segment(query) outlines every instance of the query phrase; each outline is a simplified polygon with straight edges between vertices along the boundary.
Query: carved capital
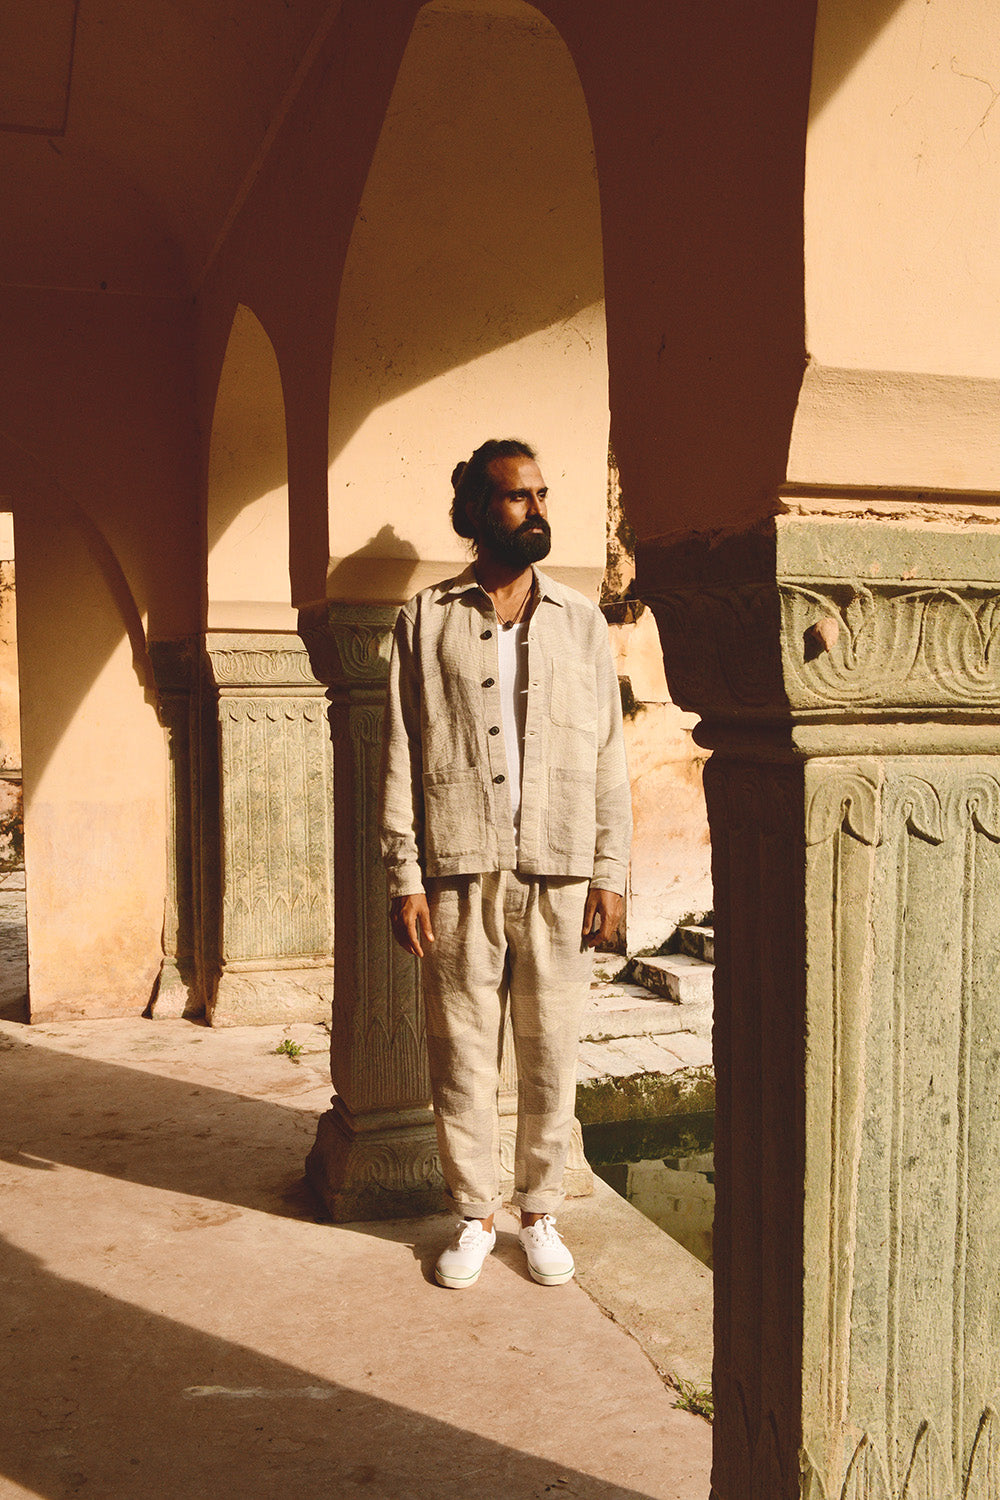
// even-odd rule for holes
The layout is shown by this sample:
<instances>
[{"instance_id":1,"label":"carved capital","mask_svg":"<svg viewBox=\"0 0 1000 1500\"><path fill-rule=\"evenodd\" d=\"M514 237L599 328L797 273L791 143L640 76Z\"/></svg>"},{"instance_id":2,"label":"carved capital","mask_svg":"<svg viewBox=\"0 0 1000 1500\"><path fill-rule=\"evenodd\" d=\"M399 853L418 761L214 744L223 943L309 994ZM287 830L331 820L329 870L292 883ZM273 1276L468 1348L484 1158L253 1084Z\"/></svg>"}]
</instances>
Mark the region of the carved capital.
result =
<instances>
[{"instance_id":1,"label":"carved capital","mask_svg":"<svg viewBox=\"0 0 1000 1500\"><path fill-rule=\"evenodd\" d=\"M660 631L671 689L678 703L712 720L829 721L902 715L912 718L992 719L1000 702L1000 549L995 529L942 536L927 528L775 518L769 544L760 530L716 544L706 539L642 554L637 589L653 610Z\"/></svg>"},{"instance_id":2,"label":"carved capital","mask_svg":"<svg viewBox=\"0 0 1000 1500\"><path fill-rule=\"evenodd\" d=\"M915 589L892 581L884 583L782 584L780 591L784 680L790 706L799 709L842 709L915 710L964 709L993 711L1000 698L1000 605L995 588L935 582ZM828 640L815 633L820 626Z\"/></svg>"},{"instance_id":3,"label":"carved capital","mask_svg":"<svg viewBox=\"0 0 1000 1500\"><path fill-rule=\"evenodd\" d=\"M387 678L392 634L398 610L392 606L329 603L299 612L299 629L316 677L331 687L343 689L383 688Z\"/></svg>"},{"instance_id":4,"label":"carved capital","mask_svg":"<svg viewBox=\"0 0 1000 1500\"><path fill-rule=\"evenodd\" d=\"M157 689L161 695L184 695L192 692L197 680L197 652L194 638L189 637L176 640L150 641L148 650Z\"/></svg>"},{"instance_id":5,"label":"carved capital","mask_svg":"<svg viewBox=\"0 0 1000 1500\"><path fill-rule=\"evenodd\" d=\"M267 688L275 691L290 688L301 692L304 686L311 686L319 692L321 688L311 669L306 647L298 636L282 633L234 632L213 632L206 639L206 654L213 680L222 693L243 689L259 690Z\"/></svg>"}]
</instances>

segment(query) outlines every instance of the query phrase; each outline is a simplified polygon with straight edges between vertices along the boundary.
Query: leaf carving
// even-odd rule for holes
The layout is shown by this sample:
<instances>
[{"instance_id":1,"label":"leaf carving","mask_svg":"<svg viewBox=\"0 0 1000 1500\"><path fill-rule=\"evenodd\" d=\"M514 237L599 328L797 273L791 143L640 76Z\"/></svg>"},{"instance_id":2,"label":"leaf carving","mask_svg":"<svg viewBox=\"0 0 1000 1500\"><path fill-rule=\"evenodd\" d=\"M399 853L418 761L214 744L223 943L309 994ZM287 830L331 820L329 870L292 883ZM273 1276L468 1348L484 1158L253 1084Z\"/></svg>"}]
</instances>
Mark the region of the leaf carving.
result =
<instances>
[{"instance_id":1,"label":"leaf carving","mask_svg":"<svg viewBox=\"0 0 1000 1500\"><path fill-rule=\"evenodd\" d=\"M954 1493L951 1480L951 1465L945 1459L940 1441L931 1423L923 1422L919 1430L915 1442L901 1500L952 1500Z\"/></svg>"},{"instance_id":2,"label":"leaf carving","mask_svg":"<svg viewBox=\"0 0 1000 1500\"><path fill-rule=\"evenodd\" d=\"M896 827L900 822L921 837L935 844L940 844L946 836L946 831L942 818L942 804L937 791L931 783L919 777L907 776L892 784L886 798L885 822L888 827Z\"/></svg>"},{"instance_id":3,"label":"leaf carving","mask_svg":"<svg viewBox=\"0 0 1000 1500\"><path fill-rule=\"evenodd\" d=\"M983 1412L973 1445L963 1492L963 1500L1000 1500L1000 1420L992 1407L987 1407Z\"/></svg>"},{"instance_id":4,"label":"leaf carving","mask_svg":"<svg viewBox=\"0 0 1000 1500\"><path fill-rule=\"evenodd\" d=\"M850 1463L839 1500L892 1500L881 1456L866 1434L861 1440Z\"/></svg>"},{"instance_id":5,"label":"leaf carving","mask_svg":"<svg viewBox=\"0 0 1000 1500\"><path fill-rule=\"evenodd\" d=\"M858 773L833 775L818 785L809 800L806 813L806 843L811 844L821 843L845 826L861 842L871 845L878 843L881 837L879 798L879 790L876 783Z\"/></svg>"}]
</instances>

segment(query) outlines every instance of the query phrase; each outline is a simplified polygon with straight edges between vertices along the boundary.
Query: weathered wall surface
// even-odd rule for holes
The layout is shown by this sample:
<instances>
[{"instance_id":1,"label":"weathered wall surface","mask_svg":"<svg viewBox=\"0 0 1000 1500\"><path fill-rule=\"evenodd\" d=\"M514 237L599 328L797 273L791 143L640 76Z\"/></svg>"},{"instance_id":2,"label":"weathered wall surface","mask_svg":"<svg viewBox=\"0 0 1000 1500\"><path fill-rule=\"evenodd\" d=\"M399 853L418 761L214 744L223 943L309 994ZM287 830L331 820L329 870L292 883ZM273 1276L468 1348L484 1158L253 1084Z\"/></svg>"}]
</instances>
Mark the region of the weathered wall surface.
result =
<instances>
[{"instance_id":1,"label":"weathered wall surface","mask_svg":"<svg viewBox=\"0 0 1000 1500\"><path fill-rule=\"evenodd\" d=\"M123 623L101 573L78 531L71 524L28 512L16 520L18 572L18 643L25 806L25 845L29 934L30 1001L32 1020L142 1013L160 969L165 887L165 760L163 734Z\"/></svg>"},{"instance_id":2,"label":"weathered wall surface","mask_svg":"<svg viewBox=\"0 0 1000 1500\"><path fill-rule=\"evenodd\" d=\"M1000 344L996 337L1000 283L995 214L999 191L997 81L1000 77L1000 36L990 0L960 0L948 5L911 0L887 8L875 32L863 11L840 0L822 0L818 14L804 194L806 327L810 360L795 421L787 474L790 485L919 491L994 492L1000 489L1000 447L996 440L996 413L1000 390Z\"/></svg>"},{"instance_id":3,"label":"weathered wall surface","mask_svg":"<svg viewBox=\"0 0 1000 1500\"><path fill-rule=\"evenodd\" d=\"M698 721L697 715L677 708L670 699L654 616L645 609L634 623L611 624L610 631L619 677L627 680L624 729L631 785L634 827L626 915L627 948L630 953L658 947L669 938L682 918L710 913L713 907L710 840L703 785L706 752L694 742L692 732Z\"/></svg>"}]
</instances>

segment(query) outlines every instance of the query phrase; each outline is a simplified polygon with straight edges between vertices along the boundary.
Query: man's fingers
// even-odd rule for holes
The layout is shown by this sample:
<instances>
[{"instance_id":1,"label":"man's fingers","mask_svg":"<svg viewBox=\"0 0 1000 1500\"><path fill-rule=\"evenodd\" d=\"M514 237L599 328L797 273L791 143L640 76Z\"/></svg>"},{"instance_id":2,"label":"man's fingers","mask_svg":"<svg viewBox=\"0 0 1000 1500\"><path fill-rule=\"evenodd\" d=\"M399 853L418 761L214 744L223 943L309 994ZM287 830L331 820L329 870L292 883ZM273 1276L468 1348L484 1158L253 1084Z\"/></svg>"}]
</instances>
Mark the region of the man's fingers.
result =
<instances>
[{"instance_id":1,"label":"man's fingers","mask_svg":"<svg viewBox=\"0 0 1000 1500\"><path fill-rule=\"evenodd\" d=\"M395 939L404 950L419 958L425 956L422 941L430 943L434 941L428 904L424 895L400 898L392 903L390 910L391 925Z\"/></svg>"},{"instance_id":2,"label":"man's fingers","mask_svg":"<svg viewBox=\"0 0 1000 1500\"><path fill-rule=\"evenodd\" d=\"M591 890L588 894L585 905L582 928L582 936L585 942L589 942L597 913L598 899L595 892Z\"/></svg>"},{"instance_id":3,"label":"man's fingers","mask_svg":"<svg viewBox=\"0 0 1000 1500\"><path fill-rule=\"evenodd\" d=\"M614 939L620 919L622 902L620 897L614 893L595 887L589 891L585 905L583 929L583 943L585 947L592 948L604 943L609 943Z\"/></svg>"}]
</instances>

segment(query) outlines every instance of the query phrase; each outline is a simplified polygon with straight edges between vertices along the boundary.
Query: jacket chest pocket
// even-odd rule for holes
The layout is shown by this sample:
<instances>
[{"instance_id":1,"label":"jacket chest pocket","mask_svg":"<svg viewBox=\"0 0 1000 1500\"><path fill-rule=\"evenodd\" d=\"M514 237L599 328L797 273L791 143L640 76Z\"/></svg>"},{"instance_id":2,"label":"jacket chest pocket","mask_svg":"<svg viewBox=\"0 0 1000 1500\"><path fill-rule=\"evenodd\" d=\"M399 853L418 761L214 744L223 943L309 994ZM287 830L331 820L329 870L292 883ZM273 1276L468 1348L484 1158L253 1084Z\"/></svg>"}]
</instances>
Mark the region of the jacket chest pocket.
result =
<instances>
[{"instance_id":1,"label":"jacket chest pocket","mask_svg":"<svg viewBox=\"0 0 1000 1500\"><path fill-rule=\"evenodd\" d=\"M556 725L596 735L597 725L597 697L593 670L587 666L572 660L555 660L551 663L549 707L551 721Z\"/></svg>"},{"instance_id":2,"label":"jacket chest pocket","mask_svg":"<svg viewBox=\"0 0 1000 1500\"><path fill-rule=\"evenodd\" d=\"M436 862L483 851L486 844L486 818L485 795L480 773L475 769L453 768L423 773L425 856L430 867Z\"/></svg>"}]
</instances>

